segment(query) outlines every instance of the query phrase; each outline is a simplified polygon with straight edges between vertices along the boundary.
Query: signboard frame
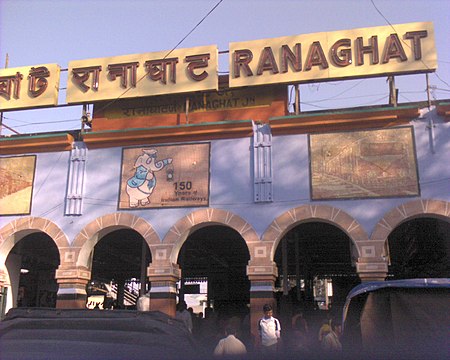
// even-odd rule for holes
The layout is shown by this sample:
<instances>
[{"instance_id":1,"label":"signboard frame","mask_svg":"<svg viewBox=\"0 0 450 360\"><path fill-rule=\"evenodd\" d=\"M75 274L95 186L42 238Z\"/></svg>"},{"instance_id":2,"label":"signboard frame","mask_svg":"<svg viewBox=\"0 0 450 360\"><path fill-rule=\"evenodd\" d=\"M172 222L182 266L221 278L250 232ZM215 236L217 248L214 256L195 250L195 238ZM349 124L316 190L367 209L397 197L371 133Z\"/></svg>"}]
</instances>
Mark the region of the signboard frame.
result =
<instances>
[{"instance_id":1,"label":"signboard frame","mask_svg":"<svg viewBox=\"0 0 450 360\"><path fill-rule=\"evenodd\" d=\"M25 155L23 156L0 157L0 179L5 177L6 181L1 181L0 198L0 216L25 215L31 215L32 204L37 157L36 155Z\"/></svg>"},{"instance_id":2,"label":"signboard frame","mask_svg":"<svg viewBox=\"0 0 450 360\"><path fill-rule=\"evenodd\" d=\"M189 143L132 147L122 149L122 155L118 205L118 210L127 210L184 207L202 207L209 206L210 186L210 166L211 146L210 142L201 142L199 143Z\"/></svg>"},{"instance_id":3,"label":"signboard frame","mask_svg":"<svg viewBox=\"0 0 450 360\"><path fill-rule=\"evenodd\" d=\"M417 157L415 145L414 129L411 125L404 127L345 132L314 134L308 135L308 143L310 162L310 192L311 200L345 200L375 198L406 197L413 197L420 196L420 188Z\"/></svg>"}]
</instances>

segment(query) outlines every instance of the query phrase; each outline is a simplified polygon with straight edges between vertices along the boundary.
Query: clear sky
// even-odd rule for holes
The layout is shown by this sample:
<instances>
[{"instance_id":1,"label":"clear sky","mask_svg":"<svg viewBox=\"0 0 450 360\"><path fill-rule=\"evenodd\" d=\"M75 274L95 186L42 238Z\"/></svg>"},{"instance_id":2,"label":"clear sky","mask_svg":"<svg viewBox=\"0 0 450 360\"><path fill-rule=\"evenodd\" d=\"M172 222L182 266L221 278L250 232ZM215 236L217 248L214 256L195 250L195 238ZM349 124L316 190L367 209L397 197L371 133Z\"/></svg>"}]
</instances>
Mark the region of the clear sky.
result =
<instances>
[{"instance_id":1,"label":"clear sky","mask_svg":"<svg viewBox=\"0 0 450 360\"><path fill-rule=\"evenodd\" d=\"M9 57L8 67L32 66L42 64L56 63L66 70L70 61L104 57L172 50L190 31L194 30L177 48L186 48L207 45L217 45L220 51L228 50L230 42L246 41L311 33L377 26L415 22L430 21L434 23L438 62L437 74L431 74L432 97L436 99L450 99L450 0L221 0L130 0L0 0L0 67L4 67L7 53ZM388 103L388 86L385 78L376 78L301 85L302 112L332 108L375 105ZM49 109L3 112L3 123L23 134L54 131L80 129L81 106L71 106ZM421 101L427 99L425 75L396 76L400 102ZM65 102L66 71L61 76L60 104ZM219 71L228 71L228 55L220 55ZM195 29L201 19L220 2L214 11ZM5 135L13 133L3 128L1 134Z\"/></svg>"}]
</instances>

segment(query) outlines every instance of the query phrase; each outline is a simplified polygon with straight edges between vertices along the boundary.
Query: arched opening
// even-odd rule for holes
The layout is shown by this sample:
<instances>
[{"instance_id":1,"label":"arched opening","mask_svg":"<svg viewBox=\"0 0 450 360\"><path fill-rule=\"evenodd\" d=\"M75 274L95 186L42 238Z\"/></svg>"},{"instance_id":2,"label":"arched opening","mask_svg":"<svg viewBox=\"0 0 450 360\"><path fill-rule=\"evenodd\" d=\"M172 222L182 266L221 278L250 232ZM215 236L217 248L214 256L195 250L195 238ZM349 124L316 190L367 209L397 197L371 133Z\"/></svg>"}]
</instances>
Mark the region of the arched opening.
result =
<instances>
[{"instance_id":1,"label":"arched opening","mask_svg":"<svg viewBox=\"0 0 450 360\"><path fill-rule=\"evenodd\" d=\"M22 307L56 307L56 298L58 287L55 277L56 270L60 264L60 257L58 249L52 238L44 232L35 232L24 237L12 248L6 260L6 264L10 277L13 300L13 306Z\"/></svg>"},{"instance_id":2,"label":"arched opening","mask_svg":"<svg viewBox=\"0 0 450 360\"><path fill-rule=\"evenodd\" d=\"M151 261L151 254L148 245L139 233L130 229L120 229L109 233L100 239L94 248L93 252L91 281L88 286L88 296L87 307L92 308L124 308L135 309L138 297L144 294L148 291L147 277L146 271Z\"/></svg>"},{"instance_id":3,"label":"arched opening","mask_svg":"<svg viewBox=\"0 0 450 360\"><path fill-rule=\"evenodd\" d=\"M285 329L289 329L293 316L297 313L303 313L310 325L310 329L317 334L322 321L331 316L338 316L348 293L354 286L360 283L352 259L352 242L348 235L335 226L324 222L306 222L298 225L285 234L281 240L276 250L274 259L277 265L279 276L276 283L276 295L280 316L285 324Z\"/></svg>"},{"instance_id":4,"label":"arched opening","mask_svg":"<svg viewBox=\"0 0 450 360\"><path fill-rule=\"evenodd\" d=\"M225 226L215 225L201 228L193 232L187 239L181 248L178 258L178 263L182 271L182 277L179 292L179 300L185 300L188 306L192 307L195 313L212 311L206 308L211 307L216 314L223 317L236 316L245 316L250 300L250 283L246 274L246 269L250 256L246 243L240 234L232 228Z\"/></svg>"},{"instance_id":5,"label":"arched opening","mask_svg":"<svg viewBox=\"0 0 450 360\"><path fill-rule=\"evenodd\" d=\"M403 223L394 229L388 237L389 262L389 277L393 279L420 278L429 278L450 277L450 223L434 218L417 218Z\"/></svg>"}]
</instances>

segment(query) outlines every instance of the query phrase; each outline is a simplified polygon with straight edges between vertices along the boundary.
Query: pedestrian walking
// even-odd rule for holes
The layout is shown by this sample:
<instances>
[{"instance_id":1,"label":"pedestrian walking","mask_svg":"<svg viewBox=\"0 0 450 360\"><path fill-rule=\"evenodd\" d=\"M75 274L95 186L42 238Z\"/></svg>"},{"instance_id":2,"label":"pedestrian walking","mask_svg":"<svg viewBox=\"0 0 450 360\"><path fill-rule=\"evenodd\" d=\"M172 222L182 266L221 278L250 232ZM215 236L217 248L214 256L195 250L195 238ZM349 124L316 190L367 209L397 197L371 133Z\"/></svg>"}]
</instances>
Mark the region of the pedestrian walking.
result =
<instances>
[{"instance_id":1,"label":"pedestrian walking","mask_svg":"<svg viewBox=\"0 0 450 360\"><path fill-rule=\"evenodd\" d=\"M258 325L258 329L260 337L260 347L262 355L273 355L279 350L281 338L281 326L279 320L273 317L273 307L269 304L265 304L263 307L264 316L259 320Z\"/></svg>"},{"instance_id":2,"label":"pedestrian walking","mask_svg":"<svg viewBox=\"0 0 450 360\"><path fill-rule=\"evenodd\" d=\"M220 340L217 345L214 351L214 356L231 356L244 355L247 353L246 346L236 337L237 329L232 327L226 326L225 333L226 337Z\"/></svg>"}]
</instances>

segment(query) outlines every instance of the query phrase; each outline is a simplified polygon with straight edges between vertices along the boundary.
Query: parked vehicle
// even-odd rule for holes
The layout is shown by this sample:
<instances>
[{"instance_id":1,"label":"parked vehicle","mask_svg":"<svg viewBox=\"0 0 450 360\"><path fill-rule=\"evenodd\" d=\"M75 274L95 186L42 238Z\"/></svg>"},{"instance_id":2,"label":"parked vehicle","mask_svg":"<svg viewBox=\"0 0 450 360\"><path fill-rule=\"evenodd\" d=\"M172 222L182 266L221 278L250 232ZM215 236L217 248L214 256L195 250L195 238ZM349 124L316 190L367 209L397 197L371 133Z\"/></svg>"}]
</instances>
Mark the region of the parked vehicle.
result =
<instances>
[{"instance_id":1,"label":"parked vehicle","mask_svg":"<svg viewBox=\"0 0 450 360\"><path fill-rule=\"evenodd\" d=\"M399 280L365 283L354 288L347 297L343 314L343 335L342 340L344 353L346 358L375 359L450 359L449 353L450 325L450 278L443 279L421 279Z\"/></svg>"},{"instance_id":2,"label":"parked vehicle","mask_svg":"<svg viewBox=\"0 0 450 360\"><path fill-rule=\"evenodd\" d=\"M141 359L193 359L202 357L198 347L190 334L181 323L160 312L144 312L120 310L51 309L43 308L14 308L9 311L4 319L0 323L0 360L28 360L43 359L47 360L88 359L122 360Z\"/></svg>"}]
</instances>

